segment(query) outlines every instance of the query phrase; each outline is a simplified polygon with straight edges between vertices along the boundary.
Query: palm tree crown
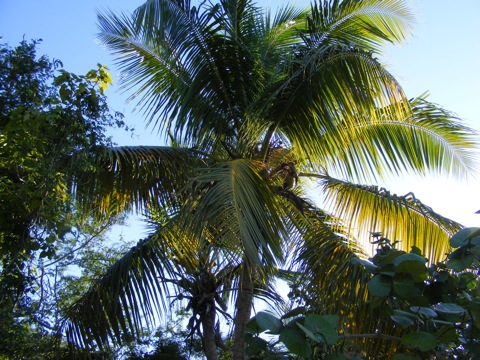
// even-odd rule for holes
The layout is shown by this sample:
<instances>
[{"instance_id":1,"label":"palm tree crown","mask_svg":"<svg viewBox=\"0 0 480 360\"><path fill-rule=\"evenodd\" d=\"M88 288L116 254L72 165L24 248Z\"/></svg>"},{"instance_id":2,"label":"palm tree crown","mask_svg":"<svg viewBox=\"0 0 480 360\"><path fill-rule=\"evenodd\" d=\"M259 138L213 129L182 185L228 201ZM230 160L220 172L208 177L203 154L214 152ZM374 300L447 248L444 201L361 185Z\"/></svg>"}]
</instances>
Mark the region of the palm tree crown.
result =
<instances>
[{"instance_id":1,"label":"palm tree crown","mask_svg":"<svg viewBox=\"0 0 480 360\"><path fill-rule=\"evenodd\" d=\"M69 312L65 327L69 329L70 339L79 343L105 345L111 339L121 340L121 332L136 332L143 323L141 314L151 315L158 309L166 308L171 290L192 295L194 279L200 270L216 279L208 292L218 311L229 295L235 297L235 338L242 338L253 294L265 288L278 267L289 266L303 270L320 293L327 294L332 311L341 309L340 299L355 296L361 301L366 295L354 287L366 278L349 260L363 254L357 236L378 230L393 238L401 238L406 249L415 244L431 259L439 259L448 247L448 237L461 225L440 216L411 195L398 196L376 186L358 185L405 172L424 174L429 171L464 175L475 171L475 134L453 115L421 97L409 100L396 80L377 59L384 43L399 43L409 36L413 17L402 0L354 0L314 2L308 10L286 5L273 14L262 10L251 0L225 0L193 6L189 0L148 0L131 15L108 13L99 14L99 37L117 58L125 88L132 89L149 122L171 141L172 146L113 148L96 178L75 187L79 201L96 205L105 213L133 210L162 215L155 232L130 251ZM317 181L327 209L323 209L305 196L307 178ZM242 359L243 343L241 339L234 343L234 358ZM202 322L204 343L211 323ZM101 318L88 316L88 308L104 314ZM208 358L215 358L215 350L204 346ZM213 253L218 266L212 267Z\"/></svg>"}]
</instances>

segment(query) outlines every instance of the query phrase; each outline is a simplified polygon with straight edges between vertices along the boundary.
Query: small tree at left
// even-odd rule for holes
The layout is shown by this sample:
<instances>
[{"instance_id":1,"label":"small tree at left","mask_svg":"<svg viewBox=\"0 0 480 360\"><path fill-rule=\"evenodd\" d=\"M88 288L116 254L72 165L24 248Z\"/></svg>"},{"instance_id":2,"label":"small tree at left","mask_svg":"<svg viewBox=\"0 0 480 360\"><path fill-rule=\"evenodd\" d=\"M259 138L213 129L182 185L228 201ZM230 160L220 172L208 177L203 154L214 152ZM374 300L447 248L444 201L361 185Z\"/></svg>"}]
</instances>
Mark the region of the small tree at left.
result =
<instances>
[{"instance_id":1,"label":"small tree at left","mask_svg":"<svg viewBox=\"0 0 480 360\"><path fill-rule=\"evenodd\" d=\"M53 328L56 309L52 302L58 303L58 292L47 284L60 288L57 282L48 278L49 273L65 270L68 262L74 260L76 250L93 243L111 222L107 221L92 222L90 214L77 207L69 195L72 186L76 184L76 173L93 174L96 170L95 162L103 156L103 149L112 145L106 134L106 128L124 127L122 114L110 112L103 90L112 82L106 67L98 65L98 69L89 71L85 76L78 76L62 69L62 63L57 60L50 60L47 56L37 57L36 50L39 41L28 42L24 40L15 49L0 43L0 335L0 357L15 358L45 356L38 348L46 348L42 342L55 340L47 332ZM37 342L35 338L44 339Z\"/></svg>"}]
</instances>

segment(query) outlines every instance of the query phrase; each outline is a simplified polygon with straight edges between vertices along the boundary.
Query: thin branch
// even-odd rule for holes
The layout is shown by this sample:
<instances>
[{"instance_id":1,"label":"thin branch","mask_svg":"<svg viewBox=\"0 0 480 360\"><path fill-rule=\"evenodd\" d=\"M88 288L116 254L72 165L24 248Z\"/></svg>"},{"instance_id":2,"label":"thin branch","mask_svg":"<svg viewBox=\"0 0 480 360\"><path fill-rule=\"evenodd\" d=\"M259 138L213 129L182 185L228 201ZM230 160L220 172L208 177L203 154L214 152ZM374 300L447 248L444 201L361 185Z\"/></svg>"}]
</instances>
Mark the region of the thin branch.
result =
<instances>
[{"instance_id":1,"label":"thin branch","mask_svg":"<svg viewBox=\"0 0 480 360\"><path fill-rule=\"evenodd\" d=\"M49 263L46 264L45 263L43 267L45 268L57 263L71 255L81 249L85 247L94 239L102 233L111 225L111 223L107 223L98 231L90 237L87 241L76 248L73 249L59 258Z\"/></svg>"}]
</instances>

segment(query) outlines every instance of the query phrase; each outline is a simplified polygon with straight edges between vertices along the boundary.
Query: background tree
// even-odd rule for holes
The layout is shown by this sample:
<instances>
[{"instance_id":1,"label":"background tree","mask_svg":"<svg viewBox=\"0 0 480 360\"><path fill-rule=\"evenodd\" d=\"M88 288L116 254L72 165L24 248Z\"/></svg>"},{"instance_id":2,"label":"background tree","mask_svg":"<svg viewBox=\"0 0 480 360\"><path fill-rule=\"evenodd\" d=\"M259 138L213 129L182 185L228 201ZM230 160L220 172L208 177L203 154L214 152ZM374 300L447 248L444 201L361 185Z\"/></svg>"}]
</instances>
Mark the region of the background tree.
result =
<instances>
[{"instance_id":1,"label":"background tree","mask_svg":"<svg viewBox=\"0 0 480 360\"><path fill-rule=\"evenodd\" d=\"M3 43L0 47L0 310L1 353L10 356L41 356L43 349L51 349L54 338L47 335L53 331L55 315L59 319L57 303L59 278L67 265L75 259L76 251L100 240L105 230L112 224L112 220L92 221L90 212L78 207L69 195L73 186L72 177L76 170L88 175L95 173L95 158L103 155L105 146L112 146L111 140L105 135L106 128L123 126L121 114L111 114L102 91L111 81L108 72L101 66L84 76L77 76L61 69L62 63L57 60L52 61L46 56L36 58L37 41L22 41L19 46L12 49ZM60 76L54 77L57 70Z\"/></svg>"},{"instance_id":2,"label":"background tree","mask_svg":"<svg viewBox=\"0 0 480 360\"><path fill-rule=\"evenodd\" d=\"M461 226L440 216L412 196L396 196L377 186L359 185L404 172L424 173L431 171L462 175L475 171L474 151L478 143L473 132L447 111L421 98L408 100L401 87L377 58L384 42L400 43L409 33L412 16L402 0L316 2L307 11L286 5L273 15L247 0L226 0L216 4L191 5L190 1L150 0L138 8L131 16L106 13L99 16L100 38L114 52L124 73L124 85L133 90L149 121L171 140L172 147L125 147L112 149L103 174L76 188L79 201L88 202L109 213L133 210L166 212L165 225L121 259L86 296L69 310L70 320L64 324L70 341L86 345L108 346L110 340L121 341L124 332L138 333L142 320L139 314L151 315L165 303L162 275L175 258L165 259L154 239L171 237L181 254L195 240L236 264L240 271L236 291L233 359L244 359L244 336L257 283L268 284L274 269L285 265L305 272L313 293L320 294L319 309L343 314L339 320L348 328L361 330L363 314L352 310L368 298L364 286L370 277L362 268L352 266L351 260L363 255L359 235L375 229L392 238L402 237L405 250L414 244L433 261L448 249L448 238ZM307 177L320 182L325 208L320 209L305 197ZM171 229L189 229L190 237L172 236ZM105 316L100 320L88 316L92 306Z\"/></svg>"}]
</instances>

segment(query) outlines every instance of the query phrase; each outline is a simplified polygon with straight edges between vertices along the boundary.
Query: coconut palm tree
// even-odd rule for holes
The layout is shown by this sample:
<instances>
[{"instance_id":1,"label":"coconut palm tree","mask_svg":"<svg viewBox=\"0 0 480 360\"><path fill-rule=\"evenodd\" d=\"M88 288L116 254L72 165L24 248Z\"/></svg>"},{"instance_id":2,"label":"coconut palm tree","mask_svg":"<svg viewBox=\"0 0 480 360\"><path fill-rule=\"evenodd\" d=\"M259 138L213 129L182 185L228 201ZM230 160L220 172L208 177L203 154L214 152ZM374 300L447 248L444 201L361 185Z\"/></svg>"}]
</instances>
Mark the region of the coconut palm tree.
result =
<instances>
[{"instance_id":1,"label":"coconut palm tree","mask_svg":"<svg viewBox=\"0 0 480 360\"><path fill-rule=\"evenodd\" d=\"M222 308L216 296L229 288L222 281L233 282L234 326L233 360L244 359L244 335L256 289L267 283L275 269L293 262L296 269L302 269L325 299L327 310L340 311L353 328L363 324L352 320L351 300L364 301L366 275L349 261L363 253L359 235L378 230L391 238L401 238L404 249L416 245L433 261L444 254L450 235L461 225L440 216L412 196L397 196L380 187L365 185L393 174L435 172L463 176L474 171L475 134L453 115L421 97L408 100L400 85L378 59L383 44L403 42L411 31L412 16L402 0L352 0L315 2L308 10L286 5L272 15L249 0L226 0L194 6L187 0L148 0L132 14L99 13L99 37L117 59L123 75L123 86L132 90L149 123L170 141L172 146L122 147L108 150L110 155L96 178L84 179L79 175L74 189L79 202L96 206L101 214L134 211L164 213L164 224L117 263L88 293L70 309L64 326L71 341L87 345L105 346L111 340L120 341L124 332L136 332L157 310L162 316L172 284L192 295L193 281L180 283L200 270L214 277L221 274L209 299L211 308ZM209 360L215 358L211 326L199 316ZM308 178L318 182L323 206L307 197ZM210 267L213 253L222 268Z\"/></svg>"}]
</instances>

